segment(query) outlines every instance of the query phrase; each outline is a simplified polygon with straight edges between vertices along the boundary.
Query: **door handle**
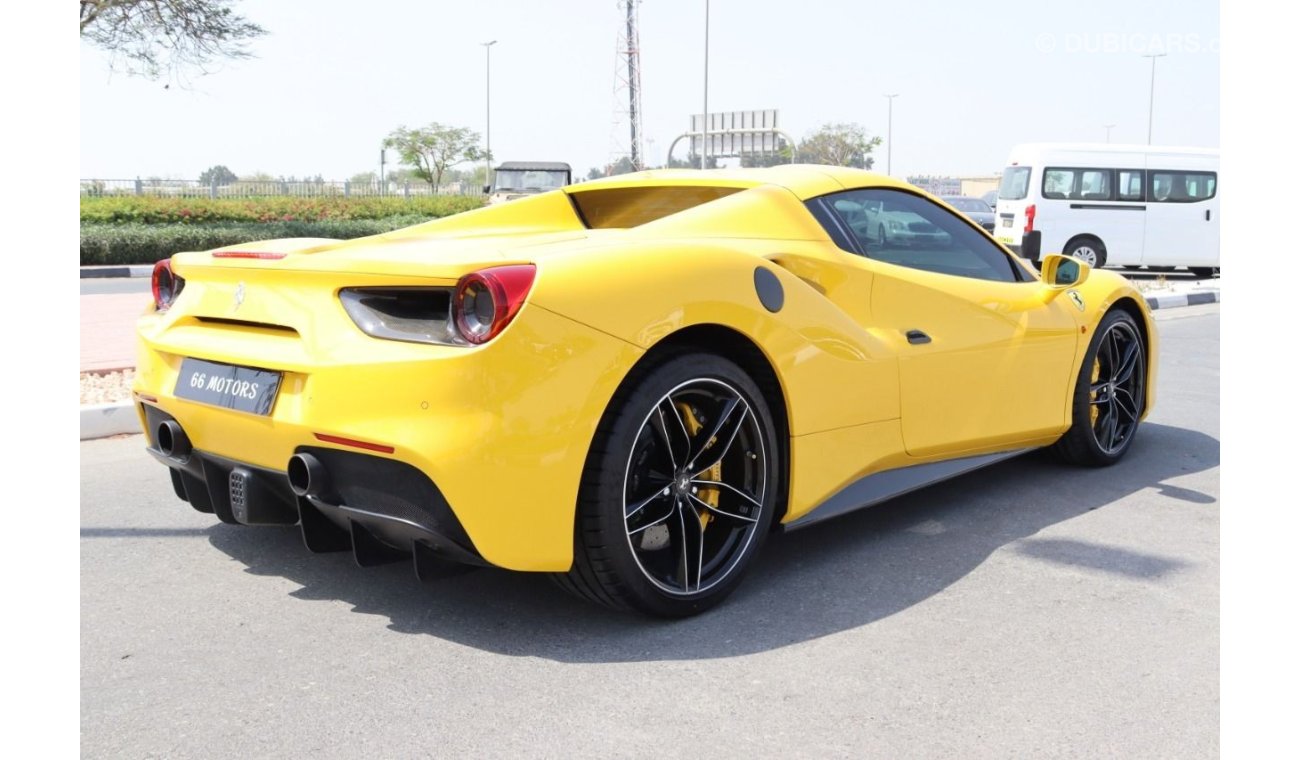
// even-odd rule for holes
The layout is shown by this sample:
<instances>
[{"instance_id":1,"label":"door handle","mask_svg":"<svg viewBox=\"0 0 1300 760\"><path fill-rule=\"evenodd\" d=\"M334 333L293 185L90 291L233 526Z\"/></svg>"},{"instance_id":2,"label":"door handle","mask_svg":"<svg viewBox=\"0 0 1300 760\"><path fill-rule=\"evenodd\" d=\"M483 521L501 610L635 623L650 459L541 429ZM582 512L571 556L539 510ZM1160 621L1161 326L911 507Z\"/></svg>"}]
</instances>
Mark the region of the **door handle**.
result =
<instances>
[{"instance_id":1,"label":"door handle","mask_svg":"<svg viewBox=\"0 0 1300 760\"><path fill-rule=\"evenodd\" d=\"M910 344L916 345L927 344L931 342L931 338L921 330L913 329L905 333L907 339Z\"/></svg>"},{"instance_id":2,"label":"door handle","mask_svg":"<svg viewBox=\"0 0 1300 760\"><path fill-rule=\"evenodd\" d=\"M1206 221L1210 221L1211 217L1211 210L1207 209L1205 212L1205 219Z\"/></svg>"}]
</instances>

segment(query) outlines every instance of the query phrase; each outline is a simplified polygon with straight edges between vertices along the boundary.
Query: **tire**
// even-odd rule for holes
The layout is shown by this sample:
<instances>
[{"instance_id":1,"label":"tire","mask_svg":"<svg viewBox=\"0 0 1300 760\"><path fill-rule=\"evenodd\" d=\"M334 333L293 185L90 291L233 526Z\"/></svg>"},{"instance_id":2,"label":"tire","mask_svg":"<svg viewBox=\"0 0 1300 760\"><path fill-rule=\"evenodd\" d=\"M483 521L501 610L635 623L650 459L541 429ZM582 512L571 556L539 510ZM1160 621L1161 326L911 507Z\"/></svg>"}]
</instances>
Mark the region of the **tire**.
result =
<instances>
[{"instance_id":1,"label":"tire","mask_svg":"<svg viewBox=\"0 0 1300 760\"><path fill-rule=\"evenodd\" d=\"M1070 241L1065 250L1065 255L1077 258L1088 263L1094 268L1100 268L1104 266L1107 258L1105 246L1098 239L1085 236Z\"/></svg>"},{"instance_id":2,"label":"tire","mask_svg":"<svg viewBox=\"0 0 1300 760\"><path fill-rule=\"evenodd\" d=\"M1112 465L1121 460L1130 447L1138 429L1146 398L1146 348L1136 322L1129 314L1121 310L1113 310L1104 317L1095 332L1076 381L1073 400L1072 426L1052 447L1059 457L1073 464L1096 467Z\"/></svg>"},{"instance_id":3,"label":"tire","mask_svg":"<svg viewBox=\"0 0 1300 760\"><path fill-rule=\"evenodd\" d=\"M1209 279L1219 273L1219 267L1191 267L1190 270L1198 279Z\"/></svg>"},{"instance_id":4,"label":"tire","mask_svg":"<svg viewBox=\"0 0 1300 760\"><path fill-rule=\"evenodd\" d=\"M677 355L631 381L616 394L596 432L580 486L576 524L574 561L570 572L553 576L559 585L577 596L614 608L673 618L698 614L720 603L737 587L767 538L785 482L776 428L760 388L736 364L715 355L693 352ZM711 457L718 463L705 467Z\"/></svg>"}]
</instances>

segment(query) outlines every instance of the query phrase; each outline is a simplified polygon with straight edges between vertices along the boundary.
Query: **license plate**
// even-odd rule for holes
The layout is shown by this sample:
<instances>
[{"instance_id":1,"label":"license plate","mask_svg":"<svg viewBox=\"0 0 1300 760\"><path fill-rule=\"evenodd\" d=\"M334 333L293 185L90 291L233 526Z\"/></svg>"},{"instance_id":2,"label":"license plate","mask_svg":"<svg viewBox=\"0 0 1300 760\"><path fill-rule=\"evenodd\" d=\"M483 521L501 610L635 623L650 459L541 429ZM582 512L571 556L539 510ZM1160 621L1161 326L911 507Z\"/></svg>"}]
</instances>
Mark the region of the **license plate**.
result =
<instances>
[{"instance_id":1,"label":"license plate","mask_svg":"<svg viewBox=\"0 0 1300 760\"><path fill-rule=\"evenodd\" d=\"M180 398L258 415L270 415L282 377L281 373L277 372L187 358L182 363L174 394Z\"/></svg>"},{"instance_id":2,"label":"license plate","mask_svg":"<svg viewBox=\"0 0 1300 760\"><path fill-rule=\"evenodd\" d=\"M1001 219L1001 226L1006 228L1012 227L1013 222L1013 218L1005 218L1005 217Z\"/></svg>"}]
</instances>

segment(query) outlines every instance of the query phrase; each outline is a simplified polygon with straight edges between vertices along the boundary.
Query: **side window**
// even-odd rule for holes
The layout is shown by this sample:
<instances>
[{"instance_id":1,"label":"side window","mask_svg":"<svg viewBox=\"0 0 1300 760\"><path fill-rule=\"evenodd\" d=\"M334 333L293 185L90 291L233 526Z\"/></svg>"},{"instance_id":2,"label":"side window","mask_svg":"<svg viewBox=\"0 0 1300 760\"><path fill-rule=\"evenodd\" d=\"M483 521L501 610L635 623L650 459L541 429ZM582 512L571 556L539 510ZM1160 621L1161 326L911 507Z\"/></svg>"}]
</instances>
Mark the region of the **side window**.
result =
<instances>
[{"instance_id":1,"label":"side window","mask_svg":"<svg viewBox=\"0 0 1300 760\"><path fill-rule=\"evenodd\" d=\"M933 202L907 192L889 189L865 189L847 191L809 201L814 213L838 242L846 232L859 249L853 253L864 253L869 258L911 268L951 275L998 281L1013 282L1023 279L1008 255L969 224Z\"/></svg>"},{"instance_id":2,"label":"side window","mask_svg":"<svg viewBox=\"0 0 1300 760\"><path fill-rule=\"evenodd\" d=\"M1101 201L1114 199L1111 186L1111 171L1107 169L1063 168L1047 168L1044 173L1043 196L1049 199L1063 199Z\"/></svg>"},{"instance_id":3,"label":"side window","mask_svg":"<svg viewBox=\"0 0 1300 760\"><path fill-rule=\"evenodd\" d=\"M1048 168L1044 173L1043 189L1042 193L1045 198L1054 199L1068 199L1074 194L1075 171L1071 169Z\"/></svg>"},{"instance_id":4,"label":"side window","mask_svg":"<svg viewBox=\"0 0 1300 760\"><path fill-rule=\"evenodd\" d=\"M1143 189L1143 181L1144 171L1133 169L1131 170L1117 170L1117 196L1118 200L1135 201L1140 201L1144 200Z\"/></svg>"},{"instance_id":5,"label":"side window","mask_svg":"<svg viewBox=\"0 0 1300 760\"><path fill-rule=\"evenodd\" d=\"M1110 181L1110 170L1083 170L1080 174L1080 198L1088 200L1112 200Z\"/></svg>"},{"instance_id":6,"label":"side window","mask_svg":"<svg viewBox=\"0 0 1300 760\"><path fill-rule=\"evenodd\" d=\"M1154 170L1149 172L1152 191L1152 200L1157 202L1188 203L1206 200L1213 197L1217 190L1217 174L1212 172L1191 172Z\"/></svg>"}]
</instances>

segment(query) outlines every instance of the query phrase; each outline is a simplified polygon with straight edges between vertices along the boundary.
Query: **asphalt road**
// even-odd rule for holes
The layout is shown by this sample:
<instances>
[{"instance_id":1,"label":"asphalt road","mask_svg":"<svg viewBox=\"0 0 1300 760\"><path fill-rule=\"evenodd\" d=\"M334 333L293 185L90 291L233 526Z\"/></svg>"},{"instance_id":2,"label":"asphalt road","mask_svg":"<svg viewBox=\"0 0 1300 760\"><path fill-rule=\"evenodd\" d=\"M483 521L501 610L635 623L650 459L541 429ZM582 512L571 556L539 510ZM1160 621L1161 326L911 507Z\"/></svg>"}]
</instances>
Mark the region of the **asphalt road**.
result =
<instances>
[{"instance_id":1,"label":"asphalt road","mask_svg":"<svg viewBox=\"0 0 1300 760\"><path fill-rule=\"evenodd\" d=\"M177 757L653 756L962 757L1218 757L1219 743L1219 315L1214 305L1159 312L1162 347L1158 405L1123 463L1104 471L1067 468L1034 453L822 525L774 538L741 589L723 607L696 619L672 623L614 614L567 597L541 577L485 570L422 587L405 564L362 571L347 554L310 555L293 529L228 527L174 499L165 470L143 453L140 436L81 444L81 746L84 756Z\"/></svg>"}]
</instances>

